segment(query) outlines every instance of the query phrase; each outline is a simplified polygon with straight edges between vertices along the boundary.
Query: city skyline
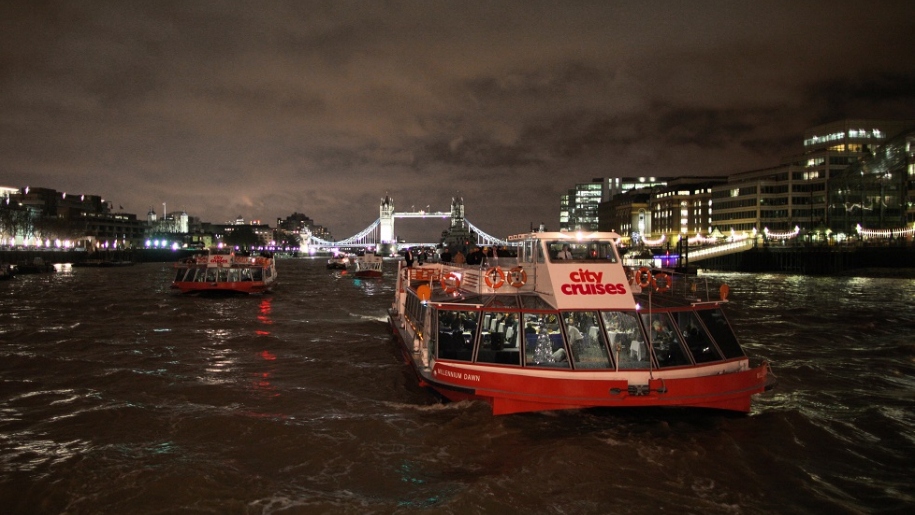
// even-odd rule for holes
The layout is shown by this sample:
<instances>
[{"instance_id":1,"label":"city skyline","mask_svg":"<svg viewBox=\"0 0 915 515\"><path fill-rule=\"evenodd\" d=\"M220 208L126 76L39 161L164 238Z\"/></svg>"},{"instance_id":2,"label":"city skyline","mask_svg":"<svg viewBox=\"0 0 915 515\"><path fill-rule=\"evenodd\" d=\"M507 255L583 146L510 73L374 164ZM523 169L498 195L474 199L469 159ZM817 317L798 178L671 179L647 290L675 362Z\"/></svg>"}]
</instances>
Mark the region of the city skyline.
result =
<instances>
[{"instance_id":1,"label":"city skyline","mask_svg":"<svg viewBox=\"0 0 915 515\"><path fill-rule=\"evenodd\" d=\"M804 129L842 118L915 119L915 58L910 51L915 9L908 1L881 1L865 9L859 2L704 2L696 5L671 2L393 2L151 3L141 2L54 4L14 1L0 5L0 110L0 186L41 187L98 195L138 217L165 202L204 220L257 219L269 224L293 212L304 213L342 239L358 232L377 219L380 199L389 194L400 212L412 208L446 211L453 196L463 197L469 221L498 237L525 231L534 223L558 229L559 196L571 187L600 176L720 176L775 165L789 155L800 153ZM397 222L409 238L438 236L441 223Z\"/></svg>"}]
</instances>

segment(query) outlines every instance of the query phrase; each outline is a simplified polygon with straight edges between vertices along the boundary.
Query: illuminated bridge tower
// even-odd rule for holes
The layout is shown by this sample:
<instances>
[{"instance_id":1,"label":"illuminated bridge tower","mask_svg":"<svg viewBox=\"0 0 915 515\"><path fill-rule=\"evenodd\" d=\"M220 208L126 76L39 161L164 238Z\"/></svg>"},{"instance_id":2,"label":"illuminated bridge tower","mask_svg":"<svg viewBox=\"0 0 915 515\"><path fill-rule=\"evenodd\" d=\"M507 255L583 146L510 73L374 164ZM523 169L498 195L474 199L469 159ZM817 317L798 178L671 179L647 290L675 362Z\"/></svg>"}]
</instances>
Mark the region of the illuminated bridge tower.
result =
<instances>
[{"instance_id":1,"label":"illuminated bridge tower","mask_svg":"<svg viewBox=\"0 0 915 515\"><path fill-rule=\"evenodd\" d=\"M451 205L451 230L462 229L464 228L464 210L463 199L460 197L453 197Z\"/></svg>"},{"instance_id":2,"label":"illuminated bridge tower","mask_svg":"<svg viewBox=\"0 0 915 515\"><path fill-rule=\"evenodd\" d=\"M382 200L380 206L380 219L379 223L380 237L380 242L383 244L388 244L395 243L394 228L394 208L393 199L386 195Z\"/></svg>"}]
</instances>

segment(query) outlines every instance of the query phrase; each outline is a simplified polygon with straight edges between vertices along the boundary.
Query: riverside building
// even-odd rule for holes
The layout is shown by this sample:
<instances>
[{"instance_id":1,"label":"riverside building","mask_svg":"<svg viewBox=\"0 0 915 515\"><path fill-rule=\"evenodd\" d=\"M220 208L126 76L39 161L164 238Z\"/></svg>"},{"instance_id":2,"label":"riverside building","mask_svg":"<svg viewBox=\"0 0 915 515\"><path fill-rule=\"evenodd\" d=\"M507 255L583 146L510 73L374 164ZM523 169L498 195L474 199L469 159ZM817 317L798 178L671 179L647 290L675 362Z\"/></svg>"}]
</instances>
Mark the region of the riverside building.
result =
<instances>
[{"instance_id":1,"label":"riverside building","mask_svg":"<svg viewBox=\"0 0 915 515\"><path fill-rule=\"evenodd\" d=\"M602 184L603 197L598 209L598 230L619 232L628 244L664 238L671 243L684 237L766 234L772 232L803 234L811 240L842 234L854 234L859 226L871 229L913 228L915 218L915 120L892 121L888 120L848 119L811 127L803 133L803 153L785 159L776 166L736 173L723 177L695 178L639 178L615 177L593 180ZM581 189L579 185L561 200L568 204L566 230L575 230L574 208Z\"/></svg>"},{"instance_id":2,"label":"riverside building","mask_svg":"<svg viewBox=\"0 0 915 515\"><path fill-rule=\"evenodd\" d=\"M814 237L826 237L833 232L850 233L855 227L846 223L832 227L840 210L830 206L835 198L830 192L833 179L850 166L869 161L874 152L906 128L915 126L915 121L845 120L813 127L804 132L804 153L793 157L778 166L734 174L728 177L727 183L714 187L712 194L712 225L723 233L730 230L742 232L793 231L803 232ZM857 203L851 200L863 198L863 211L872 211L888 201L897 207L887 210L896 214L879 221L882 227L893 217L897 227L901 225L899 213L905 186L897 184L894 195L865 194L858 186L865 184L859 180L857 185L845 179L842 198L849 204L847 210L855 211ZM859 169L858 178L871 175L875 171L866 166Z\"/></svg>"}]
</instances>

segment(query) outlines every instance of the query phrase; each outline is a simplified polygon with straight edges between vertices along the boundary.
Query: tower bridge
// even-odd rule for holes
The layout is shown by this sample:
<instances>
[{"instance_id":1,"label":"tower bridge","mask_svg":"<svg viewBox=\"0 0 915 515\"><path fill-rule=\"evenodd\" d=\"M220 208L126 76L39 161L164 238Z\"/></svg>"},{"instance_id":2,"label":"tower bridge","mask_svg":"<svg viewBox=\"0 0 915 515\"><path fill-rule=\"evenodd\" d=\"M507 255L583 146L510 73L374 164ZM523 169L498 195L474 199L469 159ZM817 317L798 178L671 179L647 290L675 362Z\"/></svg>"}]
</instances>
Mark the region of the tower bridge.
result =
<instances>
[{"instance_id":1,"label":"tower bridge","mask_svg":"<svg viewBox=\"0 0 915 515\"><path fill-rule=\"evenodd\" d=\"M314 249L349 248L376 248L387 247L396 252L402 248L420 246L438 246L442 241L426 242L397 242L394 229L394 220L400 218L441 220L450 219L449 238L458 241L473 241L479 246L511 246L515 243L492 236L465 219L463 199L459 197L452 198L450 211L431 211L425 210L396 212L393 200L389 195L381 199L379 218L360 232L343 240L333 241L324 240L308 233L301 234L303 246Z\"/></svg>"}]
</instances>

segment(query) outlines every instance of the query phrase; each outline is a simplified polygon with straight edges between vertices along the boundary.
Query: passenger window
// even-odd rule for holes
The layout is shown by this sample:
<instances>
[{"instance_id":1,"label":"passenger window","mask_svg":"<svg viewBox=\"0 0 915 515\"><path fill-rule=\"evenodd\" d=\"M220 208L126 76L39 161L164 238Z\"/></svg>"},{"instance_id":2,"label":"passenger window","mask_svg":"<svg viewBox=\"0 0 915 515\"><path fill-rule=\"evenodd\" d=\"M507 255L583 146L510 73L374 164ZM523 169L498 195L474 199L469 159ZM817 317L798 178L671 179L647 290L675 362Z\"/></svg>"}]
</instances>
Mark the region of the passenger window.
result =
<instances>
[{"instance_id":1,"label":"passenger window","mask_svg":"<svg viewBox=\"0 0 915 515\"><path fill-rule=\"evenodd\" d=\"M649 342L658 361L658 366L662 368L687 365L691 364L689 359L683 350L680 340L668 313L656 313L651 315L642 314L642 319L649 334Z\"/></svg>"},{"instance_id":2,"label":"passenger window","mask_svg":"<svg viewBox=\"0 0 915 515\"><path fill-rule=\"evenodd\" d=\"M572 356L572 360L575 368L603 369L612 367L605 341L598 322L597 313L592 311L580 312L563 312L566 337Z\"/></svg>"},{"instance_id":3,"label":"passenger window","mask_svg":"<svg viewBox=\"0 0 915 515\"><path fill-rule=\"evenodd\" d=\"M438 358L464 361L472 361L473 347L477 330L478 312L470 311L463 311L441 310L438 314Z\"/></svg>"},{"instance_id":4,"label":"passenger window","mask_svg":"<svg viewBox=\"0 0 915 515\"><path fill-rule=\"evenodd\" d=\"M557 313L542 314L524 313L524 339L525 365L530 366L540 366L569 368L568 356L564 344Z\"/></svg>"},{"instance_id":5,"label":"passenger window","mask_svg":"<svg viewBox=\"0 0 915 515\"><path fill-rule=\"evenodd\" d=\"M694 312L688 311L676 313L677 324L685 342L696 363L706 363L716 361L720 361L722 358L718 350L705 330Z\"/></svg>"},{"instance_id":6,"label":"passenger window","mask_svg":"<svg viewBox=\"0 0 915 515\"><path fill-rule=\"evenodd\" d=\"M605 311L601 313L604 323L611 353L617 362L619 369L648 369L650 364L650 355L647 342L637 318L635 312L617 311Z\"/></svg>"},{"instance_id":7,"label":"passenger window","mask_svg":"<svg viewBox=\"0 0 915 515\"><path fill-rule=\"evenodd\" d=\"M481 327L481 344L477 358L477 362L517 365L521 364L518 328L518 315L514 313L487 313L483 318L483 323Z\"/></svg>"},{"instance_id":8,"label":"passenger window","mask_svg":"<svg viewBox=\"0 0 915 515\"><path fill-rule=\"evenodd\" d=\"M712 310L700 310L698 314L721 351L727 359L737 358L746 356L740 346L736 337L721 308Z\"/></svg>"}]
</instances>

